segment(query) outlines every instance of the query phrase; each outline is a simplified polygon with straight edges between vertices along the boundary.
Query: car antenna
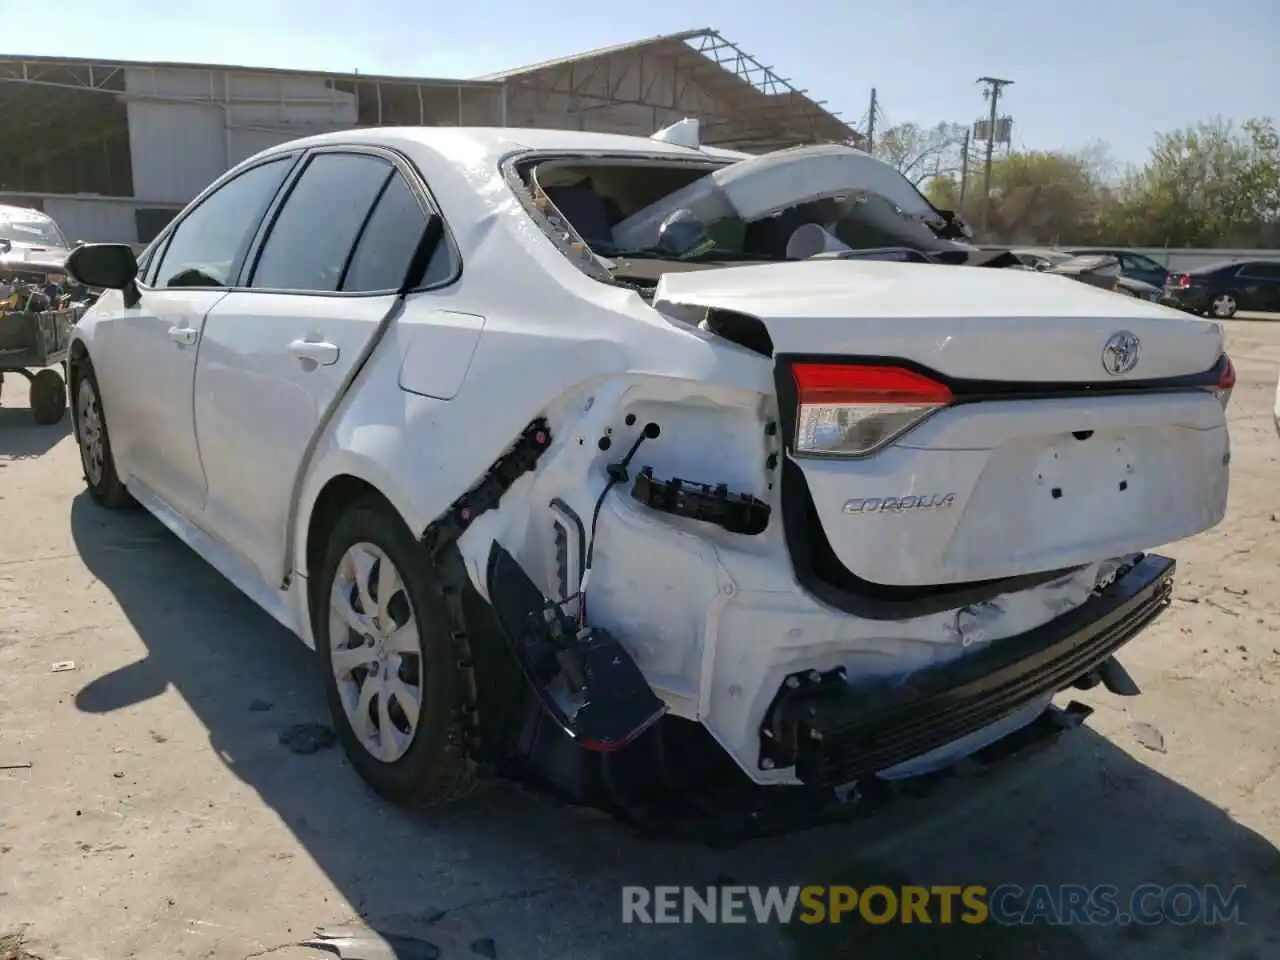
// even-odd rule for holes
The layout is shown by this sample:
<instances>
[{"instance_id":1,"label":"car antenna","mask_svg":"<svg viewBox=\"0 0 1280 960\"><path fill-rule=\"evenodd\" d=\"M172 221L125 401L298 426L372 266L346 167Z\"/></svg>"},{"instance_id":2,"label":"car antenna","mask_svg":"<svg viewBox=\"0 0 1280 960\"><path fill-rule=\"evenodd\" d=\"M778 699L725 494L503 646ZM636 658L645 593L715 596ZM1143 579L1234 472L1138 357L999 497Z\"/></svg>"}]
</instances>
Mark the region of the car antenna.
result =
<instances>
[{"instance_id":1,"label":"car antenna","mask_svg":"<svg viewBox=\"0 0 1280 960\"><path fill-rule=\"evenodd\" d=\"M650 139L660 142L695 149L700 149L700 124L698 119L687 117L675 123L662 128L651 135Z\"/></svg>"}]
</instances>

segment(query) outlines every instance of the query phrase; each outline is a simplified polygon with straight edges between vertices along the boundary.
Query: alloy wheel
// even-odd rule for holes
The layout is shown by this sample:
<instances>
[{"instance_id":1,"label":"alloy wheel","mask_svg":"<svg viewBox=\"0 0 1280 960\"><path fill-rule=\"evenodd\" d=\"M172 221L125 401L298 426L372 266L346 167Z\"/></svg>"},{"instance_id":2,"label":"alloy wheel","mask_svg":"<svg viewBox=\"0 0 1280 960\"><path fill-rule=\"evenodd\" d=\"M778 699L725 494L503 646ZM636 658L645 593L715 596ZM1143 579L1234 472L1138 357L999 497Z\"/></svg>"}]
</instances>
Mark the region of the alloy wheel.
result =
<instances>
[{"instance_id":1,"label":"alloy wheel","mask_svg":"<svg viewBox=\"0 0 1280 960\"><path fill-rule=\"evenodd\" d=\"M1230 294L1221 294L1212 301L1212 308L1215 316L1222 317L1229 317L1236 311L1236 301Z\"/></svg>"},{"instance_id":2,"label":"alloy wheel","mask_svg":"<svg viewBox=\"0 0 1280 960\"><path fill-rule=\"evenodd\" d=\"M331 665L342 705L356 738L369 754L386 764L397 761L409 750L418 726L423 694L423 669L418 622L401 575L385 552L372 543L360 542L349 547L338 564L331 593L329 636Z\"/></svg>"},{"instance_id":3,"label":"alloy wheel","mask_svg":"<svg viewBox=\"0 0 1280 960\"><path fill-rule=\"evenodd\" d=\"M99 402L92 383L87 377L80 381L77 397L76 431L83 466L90 485L96 487L102 482L105 458L105 448L103 432L103 424Z\"/></svg>"}]
</instances>

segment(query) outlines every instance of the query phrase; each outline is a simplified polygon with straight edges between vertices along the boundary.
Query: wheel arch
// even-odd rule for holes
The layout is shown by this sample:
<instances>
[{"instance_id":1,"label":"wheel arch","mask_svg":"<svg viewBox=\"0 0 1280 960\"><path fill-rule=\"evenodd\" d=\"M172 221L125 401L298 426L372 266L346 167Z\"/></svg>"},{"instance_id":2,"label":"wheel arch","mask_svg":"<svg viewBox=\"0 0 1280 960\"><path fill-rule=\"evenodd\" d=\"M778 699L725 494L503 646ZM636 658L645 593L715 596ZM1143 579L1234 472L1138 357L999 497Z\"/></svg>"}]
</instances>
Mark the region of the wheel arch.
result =
<instances>
[{"instance_id":1,"label":"wheel arch","mask_svg":"<svg viewBox=\"0 0 1280 960\"><path fill-rule=\"evenodd\" d=\"M365 496L379 499L404 522L411 531L420 530L425 522L420 522L408 493L371 459L347 450L323 460L305 488L294 542L292 569L310 582L315 568L323 554L324 537L348 505Z\"/></svg>"},{"instance_id":2,"label":"wheel arch","mask_svg":"<svg viewBox=\"0 0 1280 960\"><path fill-rule=\"evenodd\" d=\"M74 337L71 341L68 348L68 385L71 397L75 398L80 372L85 365L91 365L91 361L88 348L84 340L79 337Z\"/></svg>"}]
</instances>

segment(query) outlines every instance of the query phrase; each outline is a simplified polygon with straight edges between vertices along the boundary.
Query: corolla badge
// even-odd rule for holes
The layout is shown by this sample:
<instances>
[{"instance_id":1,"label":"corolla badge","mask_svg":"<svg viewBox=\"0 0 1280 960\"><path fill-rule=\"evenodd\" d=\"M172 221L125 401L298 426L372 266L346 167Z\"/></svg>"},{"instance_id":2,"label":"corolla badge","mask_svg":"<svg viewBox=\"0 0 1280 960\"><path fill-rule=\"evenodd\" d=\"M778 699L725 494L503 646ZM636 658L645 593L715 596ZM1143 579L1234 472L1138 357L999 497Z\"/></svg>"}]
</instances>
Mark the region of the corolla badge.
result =
<instances>
[{"instance_id":1,"label":"corolla badge","mask_svg":"<svg viewBox=\"0 0 1280 960\"><path fill-rule=\"evenodd\" d=\"M846 501L843 506L843 513L857 515L891 513L897 514L927 510L947 509L955 503L956 497L955 493L916 496L860 498Z\"/></svg>"},{"instance_id":2,"label":"corolla badge","mask_svg":"<svg viewBox=\"0 0 1280 960\"><path fill-rule=\"evenodd\" d=\"M1140 341L1136 335L1128 331L1121 331L1112 335L1105 344L1102 353L1102 364L1107 373L1113 376L1120 376L1133 370L1138 363L1140 351Z\"/></svg>"}]
</instances>

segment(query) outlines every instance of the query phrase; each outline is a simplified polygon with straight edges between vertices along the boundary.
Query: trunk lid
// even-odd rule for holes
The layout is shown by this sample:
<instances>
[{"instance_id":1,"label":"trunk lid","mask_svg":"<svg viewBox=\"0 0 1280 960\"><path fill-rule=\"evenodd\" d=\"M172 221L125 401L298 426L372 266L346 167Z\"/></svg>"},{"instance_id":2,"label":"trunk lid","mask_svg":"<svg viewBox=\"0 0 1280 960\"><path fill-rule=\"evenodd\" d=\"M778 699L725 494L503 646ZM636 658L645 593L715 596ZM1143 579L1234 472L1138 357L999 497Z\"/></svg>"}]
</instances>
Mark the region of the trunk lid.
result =
<instances>
[{"instance_id":1,"label":"trunk lid","mask_svg":"<svg viewBox=\"0 0 1280 960\"><path fill-rule=\"evenodd\" d=\"M788 452L803 478L782 496L807 498L830 551L849 574L874 584L923 587L1020 576L1148 549L1211 528L1225 513L1229 445L1223 402L1211 391L1223 353L1222 328L1138 299L1100 290L1072 279L1023 271L858 261L807 262L664 274L655 292L655 308L688 321L705 308L754 317L766 328L778 364L779 400ZM883 446L863 456L806 455L797 449L795 394L787 395L793 364L866 363L892 367L900 363L948 386L955 399ZM1122 333L1137 361L1126 368L1106 346Z\"/></svg>"},{"instance_id":2,"label":"trunk lid","mask_svg":"<svg viewBox=\"0 0 1280 960\"><path fill-rule=\"evenodd\" d=\"M1160 379L1202 372L1212 367L1223 351L1222 333L1219 325L1061 276L1026 271L856 260L830 260L729 267L664 273L655 287L654 308L688 317L688 308L713 308L751 315L766 326L776 354L826 354L849 357L880 356L911 360L950 377L1004 381L1086 382ZM1124 329L1138 336L1141 346L1140 361L1132 370L1113 378L1102 368L1102 350L1110 336Z\"/></svg>"}]
</instances>

